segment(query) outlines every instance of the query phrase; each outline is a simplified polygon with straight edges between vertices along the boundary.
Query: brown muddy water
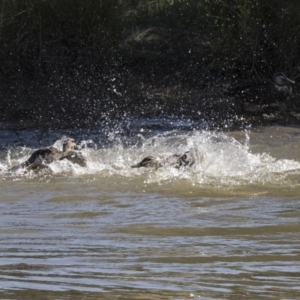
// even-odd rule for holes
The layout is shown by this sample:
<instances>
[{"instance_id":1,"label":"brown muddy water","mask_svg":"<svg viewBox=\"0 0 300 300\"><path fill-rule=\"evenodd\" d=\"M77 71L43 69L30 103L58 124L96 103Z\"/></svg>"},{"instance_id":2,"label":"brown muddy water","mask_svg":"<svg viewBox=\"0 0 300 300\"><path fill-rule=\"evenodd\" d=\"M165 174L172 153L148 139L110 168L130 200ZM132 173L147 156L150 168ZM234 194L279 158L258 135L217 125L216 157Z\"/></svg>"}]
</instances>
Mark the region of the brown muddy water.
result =
<instances>
[{"instance_id":1,"label":"brown muddy water","mask_svg":"<svg viewBox=\"0 0 300 300\"><path fill-rule=\"evenodd\" d=\"M265 127L233 132L216 132L198 128L193 130L182 125L166 130L144 123L125 127L95 130L51 131L16 131L0 130L1 149L0 154L0 299L170 299L174 300L191 299L300 299L300 128ZM63 135L74 136L80 144L82 153L88 159L88 167L82 168L65 161L49 164L53 173L38 175L21 171L13 174L8 171L9 167L25 160L34 149L54 144L60 148ZM147 155L155 155L162 159L173 153L180 153L191 150L196 163L191 167L178 170L171 167L165 167L156 171L147 169L131 169L131 165Z\"/></svg>"}]
</instances>

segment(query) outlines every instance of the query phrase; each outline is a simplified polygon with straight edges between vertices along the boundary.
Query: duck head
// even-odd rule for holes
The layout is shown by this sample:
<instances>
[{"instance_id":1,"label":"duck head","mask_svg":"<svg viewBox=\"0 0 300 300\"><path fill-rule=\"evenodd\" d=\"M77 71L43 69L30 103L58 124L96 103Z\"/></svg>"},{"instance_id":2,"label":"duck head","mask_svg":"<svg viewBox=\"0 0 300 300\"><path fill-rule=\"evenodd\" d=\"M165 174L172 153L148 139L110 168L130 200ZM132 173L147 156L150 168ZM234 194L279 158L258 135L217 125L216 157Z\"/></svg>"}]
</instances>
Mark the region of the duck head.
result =
<instances>
[{"instance_id":1,"label":"duck head","mask_svg":"<svg viewBox=\"0 0 300 300\"><path fill-rule=\"evenodd\" d=\"M143 159L143 160L136 164L131 166L133 168L138 168L142 167L149 168L153 168L157 169L162 166L161 164L155 157L151 156L148 156Z\"/></svg>"},{"instance_id":2,"label":"duck head","mask_svg":"<svg viewBox=\"0 0 300 300\"><path fill-rule=\"evenodd\" d=\"M67 138L63 143L63 152L72 151L70 150L75 150L75 149L77 145L74 139L72 138Z\"/></svg>"}]
</instances>

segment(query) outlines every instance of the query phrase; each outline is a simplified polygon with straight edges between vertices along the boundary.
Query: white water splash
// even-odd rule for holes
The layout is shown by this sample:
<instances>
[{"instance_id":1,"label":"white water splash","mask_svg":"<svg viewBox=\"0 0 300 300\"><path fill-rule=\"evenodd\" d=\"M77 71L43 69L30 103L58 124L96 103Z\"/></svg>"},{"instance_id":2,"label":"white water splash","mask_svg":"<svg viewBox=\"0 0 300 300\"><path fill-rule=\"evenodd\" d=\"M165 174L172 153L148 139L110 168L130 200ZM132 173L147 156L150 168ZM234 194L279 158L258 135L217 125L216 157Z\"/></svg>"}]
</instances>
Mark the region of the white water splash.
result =
<instances>
[{"instance_id":1,"label":"white water splash","mask_svg":"<svg viewBox=\"0 0 300 300\"><path fill-rule=\"evenodd\" d=\"M249 135L246 132L242 142L224 133L203 131L183 132L173 131L146 138L141 135L136 136L136 142L130 146L126 146L121 142L117 142L111 147L99 147L91 140L82 140L79 144L83 155L87 160L87 168L75 165L66 160L54 162L48 165L53 175L64 174L75 176L96 175L100 178L115 175L133 179L144 175L146 183L157 183L161 184L175 180L185 180L194 185L210 184L223 185L276 183L280 184L282 180L292 172L300 173L300 161L288 159L277 159L266 153L252 153ZM195 161L194 166L177 169L171 166L165 166L157 170L145 168L131 168L130 166L147 156L151 155L162 161L173 154L182 154L189 150ZM5 173L11 164L21 163L27 159L34 149L19 148L8 152L5 161L0 161L1 172ZM54 143L56 147L61 148L63 138ZM29 174L22 173L25 177Z\"/></svg>"}]
</instances>

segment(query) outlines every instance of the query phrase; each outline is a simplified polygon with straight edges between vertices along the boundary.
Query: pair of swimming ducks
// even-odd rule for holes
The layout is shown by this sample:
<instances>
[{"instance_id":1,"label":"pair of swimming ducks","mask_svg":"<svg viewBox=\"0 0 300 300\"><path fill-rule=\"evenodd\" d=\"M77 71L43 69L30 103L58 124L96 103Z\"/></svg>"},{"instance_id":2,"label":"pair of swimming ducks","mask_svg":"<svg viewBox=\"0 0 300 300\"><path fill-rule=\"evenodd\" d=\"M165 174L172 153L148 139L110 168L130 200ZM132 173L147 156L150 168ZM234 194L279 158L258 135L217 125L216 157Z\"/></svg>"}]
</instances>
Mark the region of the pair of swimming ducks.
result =
<instances>
[{"instance_id":1,"label":"pair of swimming ducks","mask_svg":"<svg viewBox=\"0 0 300 300\"><path fill-rule=\"evenodd\" d=\"M31 171L38 172L44 169L51 169L47 166L51 163L55 161L59 161L67 159L74 164L84 167L88 166L87 165L86 159L82 156L81 152L77 150L77 146L75 140L71 138L67 138L63 143L63 147L62 152L53 146L48 147L39 149L33 152L29 158L24 162L9 169L9 171L14 172L20 170ZM141 168L141 167L157 169L166 166L171 166L178 169L183 166L192 166L195 161L190 154L190 150L180 155L178 154L173 155L162 161L152 156L148 156L144 158L138 163L130 167L135 168Z\"/></svg>"}]
</instances>

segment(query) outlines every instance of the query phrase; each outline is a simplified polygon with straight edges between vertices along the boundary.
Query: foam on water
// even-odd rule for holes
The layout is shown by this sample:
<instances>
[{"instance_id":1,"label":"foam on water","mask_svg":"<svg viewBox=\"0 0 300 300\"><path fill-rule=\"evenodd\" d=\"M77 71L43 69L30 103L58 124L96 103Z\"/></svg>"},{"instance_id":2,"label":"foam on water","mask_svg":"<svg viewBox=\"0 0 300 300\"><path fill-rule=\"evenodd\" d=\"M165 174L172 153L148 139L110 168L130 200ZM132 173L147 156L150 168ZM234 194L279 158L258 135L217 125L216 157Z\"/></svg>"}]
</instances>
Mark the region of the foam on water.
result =
<instances>
[{"instance_id":1,"label":"foam on water","mask_svg":"<svg viewBox=\"0 0 300 300\"><path fill-rule=\"evenodd\" d=\"M115 175L133 179L143 176L146 183L157 183L161 184L175 180L185 180L194 185L211 184L222 185L264 183L283 184L285 178L292 174L300 174L300 161L282 158L277 159L266 153L253 153L250 146L251 142L246 132L242 142L224 133L205 131L172 131L145 138L142 134L136 135L129 145L120 139L115 139L113 146L105 147L89 139L83 140L79 143L83 155L87 160L87 167L85 168L73 164L67 160L54 162L49 165L52 172L51 176L62 175L74 176L97 175L97 177ZM156 157L161 161L174 154L182 154L188 150L196 162L190 167L183 167L178 170L170 165L156 170L145 168L130 168L131 165L138 162L143 158L150 155ZM0 155L0 172L2 179L7 176L9 168L26 160L35 149L18 146L7 150ZM41 174L35 174L19 171L15 174L9 174L9 176L26 177L37 177L41 178ZM61 150L63 137L53 144ZM113 132L109 138L113 139Z\"/></svg>"}]
</instances>

